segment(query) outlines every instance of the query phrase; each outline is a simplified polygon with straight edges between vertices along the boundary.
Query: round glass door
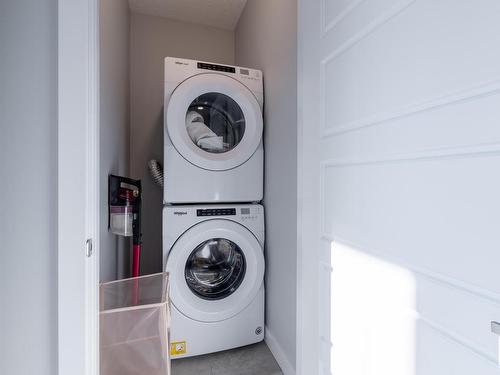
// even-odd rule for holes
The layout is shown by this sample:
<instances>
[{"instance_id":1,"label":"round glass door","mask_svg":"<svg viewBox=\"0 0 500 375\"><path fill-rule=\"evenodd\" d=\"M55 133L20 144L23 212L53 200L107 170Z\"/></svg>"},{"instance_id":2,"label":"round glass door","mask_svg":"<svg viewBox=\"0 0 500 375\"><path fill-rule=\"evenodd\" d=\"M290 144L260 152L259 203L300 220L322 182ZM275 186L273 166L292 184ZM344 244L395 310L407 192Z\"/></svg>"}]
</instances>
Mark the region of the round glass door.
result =
<instances>
[{"instance_id":1,"label":"round glass door","mask_svg":"<svg viewBox=\"0 0 500 375\"><path fill-rule=\"evenodd\" d=\"M263 127L262 113L260 105L255 95L245 86L233 78L218 74L211 74L207 73L194 76L187 79L178 85L173 92L166 106L165 122L169 137L172 144L182 157L194 165L207 170L228 170L239 166L246 162L255 152L261 142Z\"/></svg>"},{"instance_id":2,"label":"round glass door","mask_svg":"<svg viewBox=\"0 0 500 375\"><path fill-rule=\"evenodd\" d=\"M236 291L244 279L246 267L245 257L240 247L230 240L222 238L214 238L205 241L196 247L188 257L185 268L185 277L188 286L193 293L202 298L208 300L217 300L225 298L229 296Z\"/></svg>"},{"instance_id":3,"label":"round glass door","mask_svg":"<svg viewBox=\"0 0 500 375\"><path fill-rule=\"evenodd\" d=\"M212 153L223 153L231 150L238 145L243 138L245 131L245 118L243 112L238 104L230 97L222 93L210 92L201 95L194 99L188 107L186 115L186 129L193 143L202 150Z\"/></svg>"},{"instance_id":4,"label":"round glass door","mask_svg":"<svg viewBox=\"0 0 500 375\"><path fill-rule=\"evenodd\" d=\"M224 320L236 315L249 305L262 286L265 268L265 264L262 246L254 235L246 228L240 224L230 220L214 219L201 222L193 226L181 235L170 250L166 259L165 269L170 275L170 295L172 303L182 314L197 321L212 322Z\"/></svg>"}]
</instances>

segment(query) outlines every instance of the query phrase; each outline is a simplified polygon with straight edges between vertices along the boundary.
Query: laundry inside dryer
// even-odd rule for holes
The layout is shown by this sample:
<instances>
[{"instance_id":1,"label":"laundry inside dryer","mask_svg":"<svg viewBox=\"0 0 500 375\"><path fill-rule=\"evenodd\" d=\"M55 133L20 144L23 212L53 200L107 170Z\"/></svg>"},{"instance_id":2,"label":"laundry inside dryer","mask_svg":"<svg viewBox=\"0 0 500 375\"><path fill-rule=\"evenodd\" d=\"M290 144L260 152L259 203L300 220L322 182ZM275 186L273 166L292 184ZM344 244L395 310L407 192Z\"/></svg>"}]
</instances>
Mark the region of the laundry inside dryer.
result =
<instances>
[{"instance_id":1,"label":"laundry inside dryer","mask_svg":"<svg viewBox=\"0 0 500 375\"><path fill-rule=\"evenodd\" d=\"M204 150L210 152L226 152L237 146L240 142L244 135L245 129L245 117L239 105L232 98L220 93L209 93L201 95L194 100L189 107L186 117L186 127L191 138L194 143Z\"/></svg>"}]
</instances>

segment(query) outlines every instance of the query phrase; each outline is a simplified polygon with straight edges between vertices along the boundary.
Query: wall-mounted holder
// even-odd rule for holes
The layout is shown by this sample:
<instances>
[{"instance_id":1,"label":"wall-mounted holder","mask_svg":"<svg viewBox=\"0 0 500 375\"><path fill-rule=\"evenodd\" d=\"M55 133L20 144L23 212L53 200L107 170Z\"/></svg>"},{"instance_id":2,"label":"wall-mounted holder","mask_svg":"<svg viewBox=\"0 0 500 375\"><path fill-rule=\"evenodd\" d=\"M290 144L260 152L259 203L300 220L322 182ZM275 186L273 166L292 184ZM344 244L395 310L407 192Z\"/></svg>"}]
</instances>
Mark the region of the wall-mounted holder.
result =
<instances>
[{"instance_id":1,"label":"wall-mounted holder","mask_svg":"<svg viewBox=\"0 0 500 375\"><path fill-rule=\"evenodd\" d=\"M142 193L141 180L135 180L121 176L109 175L108 182L108 229L113 233L120 236L133 237L133 249L132 276L135 277L139 276L140 264L141 242L141 207Z\"/></svg>"}]
</instances>

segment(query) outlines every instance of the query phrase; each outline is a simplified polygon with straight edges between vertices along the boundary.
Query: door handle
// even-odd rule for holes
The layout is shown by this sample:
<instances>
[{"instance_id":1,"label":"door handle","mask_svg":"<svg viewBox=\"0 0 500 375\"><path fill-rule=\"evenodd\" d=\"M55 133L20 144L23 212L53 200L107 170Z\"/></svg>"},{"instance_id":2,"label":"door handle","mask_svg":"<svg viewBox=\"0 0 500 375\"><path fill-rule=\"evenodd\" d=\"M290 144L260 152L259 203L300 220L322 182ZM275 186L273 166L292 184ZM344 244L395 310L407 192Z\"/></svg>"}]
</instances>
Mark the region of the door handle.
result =
<instances>
[{"instance_id":1,"label":"door handle","mask_svg":"<svg viewBox=\"0 0 500 375\"><path fill-rule=\"evenodd\" d=\"M93 246L92 239L90 238L86 240L85 247L85 253L86 257L91 257L93 253Z\"/></svg>"},{"instance_id":2,"label":"door handle","mask_svg":"<svg viewBox=\"0 0 500 375\"><path fill-rule=\"evenodd\" d=\"M496 321L491 321L491 332L495 333L495 334L500 336L500 323Z\"/></svg>"}]
</instances>

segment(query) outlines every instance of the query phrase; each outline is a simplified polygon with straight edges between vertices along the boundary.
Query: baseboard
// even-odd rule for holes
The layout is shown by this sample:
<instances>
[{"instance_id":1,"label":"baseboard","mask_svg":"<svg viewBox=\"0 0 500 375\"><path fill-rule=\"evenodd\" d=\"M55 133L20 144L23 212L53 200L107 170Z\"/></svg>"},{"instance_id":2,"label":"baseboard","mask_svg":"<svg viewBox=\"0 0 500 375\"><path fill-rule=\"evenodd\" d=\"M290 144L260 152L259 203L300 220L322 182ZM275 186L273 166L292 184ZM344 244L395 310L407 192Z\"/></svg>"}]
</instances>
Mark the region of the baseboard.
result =
<instances>
[{"instance_id":1,"label":"baseboard","mask_svg":"<svg viewBox=\"0 0 500 375\"><path fill-rule=\"evenodd\" d=\"M292 366L285 354L282 348L277 341L268 328L269 327L265 327L265 341L271 352L275 358L282 371L284 375L295 375L294 365Z\"/></svg>"}]
</instances>

